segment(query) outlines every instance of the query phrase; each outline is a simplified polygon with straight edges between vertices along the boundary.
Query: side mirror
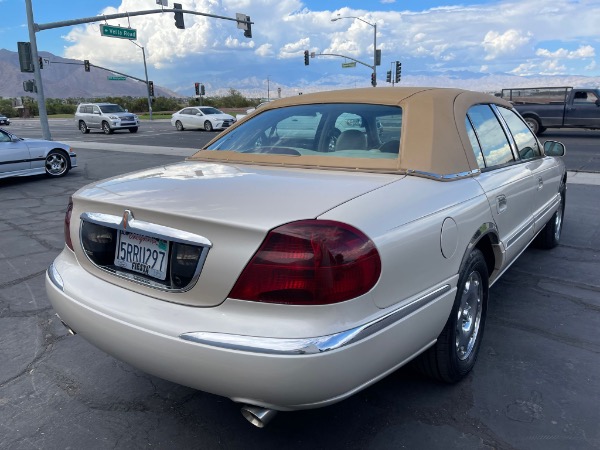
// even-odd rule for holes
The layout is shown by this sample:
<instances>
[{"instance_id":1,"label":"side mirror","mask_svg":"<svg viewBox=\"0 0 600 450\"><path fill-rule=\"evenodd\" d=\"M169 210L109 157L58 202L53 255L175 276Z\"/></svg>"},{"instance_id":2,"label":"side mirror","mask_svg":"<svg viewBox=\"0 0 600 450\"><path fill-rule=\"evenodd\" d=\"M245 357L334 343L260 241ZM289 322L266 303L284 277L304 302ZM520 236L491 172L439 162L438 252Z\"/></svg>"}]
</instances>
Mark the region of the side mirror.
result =
<instances>
[{"instance_id":1,"label":"side mirror","mask_svg":"<svg viewBox=\"0 0 600 450\"><path fill-rule=\"evenodd\" d=\"M600 107L600 99L597 99L595 102L596 106Z\"/></svg>"},{"instance_id":2,"label":"side mirror","mask_svg":"<svg viewBox=\"0 0 600 450\"><path fill-rule=\"evenodd\" d=\"M549 140L544 143L544 151L547 156L555 156L560 157L564 156L566 151L565 147L563 143L557 141L553 141Z\"/></svg>"},{"instance_id":3,"label":"side mirror","mask_svg":"<svg viewBox=\"0 0 600 450\"><path fill-rule=\"evenodd\" d=\"M123 110L126 112L129 112L128 109Z\"/></svg>"}]
</instances>

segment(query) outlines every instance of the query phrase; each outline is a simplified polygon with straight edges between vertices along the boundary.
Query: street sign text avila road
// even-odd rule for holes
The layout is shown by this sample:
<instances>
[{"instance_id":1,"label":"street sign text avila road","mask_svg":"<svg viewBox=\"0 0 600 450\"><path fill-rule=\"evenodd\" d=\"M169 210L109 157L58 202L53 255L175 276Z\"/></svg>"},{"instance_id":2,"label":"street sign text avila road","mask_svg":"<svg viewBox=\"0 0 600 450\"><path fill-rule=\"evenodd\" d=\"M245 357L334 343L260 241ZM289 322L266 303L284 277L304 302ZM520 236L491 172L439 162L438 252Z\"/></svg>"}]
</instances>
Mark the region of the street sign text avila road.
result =
<instances>
[{"instance_id":1,"label":"street sign text avila road","mask_svg":"<svg viewBox=\"0 0 600 450\"><path fill-rule=\"evenodd\" d=\"M113 37L132 40L136 40L137 36L137 29L125 28L108 25L100 25L100 31L102 36Z\"/></svg>"}]
</instances>

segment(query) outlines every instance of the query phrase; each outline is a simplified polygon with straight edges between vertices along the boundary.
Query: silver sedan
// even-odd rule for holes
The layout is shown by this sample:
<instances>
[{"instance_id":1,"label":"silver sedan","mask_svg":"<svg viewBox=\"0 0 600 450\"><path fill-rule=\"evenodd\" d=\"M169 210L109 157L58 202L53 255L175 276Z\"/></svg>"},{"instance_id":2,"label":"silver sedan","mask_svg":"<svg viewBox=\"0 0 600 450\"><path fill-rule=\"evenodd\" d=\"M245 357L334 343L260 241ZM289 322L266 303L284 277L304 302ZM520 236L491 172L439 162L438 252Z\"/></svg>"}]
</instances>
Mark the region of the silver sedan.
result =
<instances>
[{"instance_id":1,"label":"silver sedan","mask_svg":"<svg viewBox=\"0 0 600 450\"><path fill-rule=\"evenodd\" d=\"M237 121L234 117L219 110L213 107L207 106L200 106L198 107L191 107L185 108L173 114L171 120L171 124L179 131L186 129L202 129L206 131L221 130L229 127Z\"/></svg>"},{"instance_id":2,"label":"silver sedan","mask_svg":"<svg viewBox=\"0 0 600 450\"><path fill-rule=\"evenodd\" d=\"M0 128L0 178L46 174L49 177L60 177L66 175L70 169L77 166L76 155L68 145L59 142L37 139L23 139Z\"/></svg>"}]
</instances>

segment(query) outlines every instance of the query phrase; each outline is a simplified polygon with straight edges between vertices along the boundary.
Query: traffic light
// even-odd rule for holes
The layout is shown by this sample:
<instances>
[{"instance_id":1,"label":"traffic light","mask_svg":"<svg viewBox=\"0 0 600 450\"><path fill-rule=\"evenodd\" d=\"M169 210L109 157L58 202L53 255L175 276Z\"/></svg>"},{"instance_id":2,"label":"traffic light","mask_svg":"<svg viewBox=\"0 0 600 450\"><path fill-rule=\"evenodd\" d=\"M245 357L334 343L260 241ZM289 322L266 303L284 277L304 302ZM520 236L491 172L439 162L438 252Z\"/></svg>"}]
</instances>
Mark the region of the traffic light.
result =
<instances>
[{"instance_id":1,"label":"traffic light","mask_svg":"<svg viewBox=\"0 0 600 450\"><path fill-rule=\"evenodd\" d=\"M200 95L205 95L205 87L202 83L200 86Z\"/></svg>"},{"instance_id":2,"label":"traffic light","mask_svg":"<svg viewBox=\"0 0 600 450\"><path fill-rule=\"evenodd\" d=\"M247 22L248 20L247 27L244 32L244 36L247 38L252 38L252 33L250 20L250 16L246 16Z\"/></svg>"},{"instance_id":3,"label":"traffic light","mask_svg":"<svg viewBox=\"0 0 600 450\"><path fill-rule=\"evenodd\" d=\"M33 92L37 93L37 87L35 81L36 80L25 80L27 81L23 81L23 88L25 92Z\"/></svg>"},{"instance_id":4,"label":"traffic light","mask_svg":"<svg viewBox=\"0 0 600 450\"><path fill-rule=\"evenodd\" d=\"M310 51L306 50L304 52L304 63L305 65L309 65L309 52Z\"/></svg>"},{"instance_id":5,"label":"traffic light","mask_svg":"<svg viewBox=\"0 0 600 450\"><path fill-rule=\"evenodd\" d=\"M391 83L391 70L389 70L388 72L387 70L386 78L386 82Z\"/></svg>"},{"instance_id":6,"label":"traffic light","mask_svg":"<svg viewBox=\"0 0 600 450\"><path fill-rule=\"evenodd\" d=\"M43 69L44 65L43 67L43 58L41 57L39 57L39 63L40 69Z\"/></svg>"},{"instance_id":7,"label":"traffic light","mask_svg":"<svg viewBox=\"0 0 600 450\"><path fill-rule=\"evenodd\" d=\"M376 87L376 80L375 73L372 73L371 76L371 85L374 87Z\"/></svg>"},{"instance_id":8,"label":"traffic light","mask_svg":"<svg viewBox=\"0 0 600 450\"><path fill-rule=\"evenodd\" d=\"M154 97L154 90L153 81L148 81L148 92L150 97Z\"/></svg>"},{"instance_id":9,"label":"traffic light","mask_svg":"<svg viewBox=\"0 0 600 450\"><path fill-rule=\"evenodd\" d=\"M89 60L84 60L84 69L86 72L90 72L90 64Z\"/></svg>"},{"instance_id":10,"label":"traffic light","mask_svg":"<svg viewBox=\"0 0 600 450\"><path fill-rule=\"evenodd\" d=\"M196 95L200 95L200 83L196 82L195 85L195 93Z\"/></svg>"},{"instance_id":11,"label":"traffic light","mask_svg":"<svg viewBox=\"0 0 600 450\"><path fill-rule=\"evenodd\" d=\"M401 78L401 62L397 61L396 63L395 78L395 82L398 83L400 82Z\"/></svg>"},{"instance_id":12,"label":"traffic light","mask_svg":"<svg viewBox=\"0 0 600 450\"><path fill-rule=\"evenodd\" d=\"M183 16L183 12L174 12L174 16L175 24L176 28L181 29L185 29L184 19ZM177 9L180 10L182 9L182 5L178 3L174 3L173 5L173 9Z\"/></svg>"}]
</instances>

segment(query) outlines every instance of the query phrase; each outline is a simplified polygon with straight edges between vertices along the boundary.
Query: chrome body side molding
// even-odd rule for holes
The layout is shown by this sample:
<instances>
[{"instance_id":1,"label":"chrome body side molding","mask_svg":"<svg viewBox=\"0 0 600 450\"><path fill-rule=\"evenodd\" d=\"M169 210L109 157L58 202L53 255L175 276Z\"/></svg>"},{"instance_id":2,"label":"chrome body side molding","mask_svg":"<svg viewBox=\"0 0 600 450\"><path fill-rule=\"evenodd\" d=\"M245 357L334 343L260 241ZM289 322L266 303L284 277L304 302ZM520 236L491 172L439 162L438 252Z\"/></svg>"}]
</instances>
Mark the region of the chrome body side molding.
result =
<instances>
[{"instance_id":1,"label":"chrome body side molding","mask_svg":"<svg viewBox=\"0 0 600 450\"><path fill-rule=\"evenodd\" d=\"M183 333L179 337L184 340L220 348L256 353L294 355L301 355L322 353L340 348L362 340L393 324L435 300L442 295L450 291L451 286L446 284L406 305L400 307L372 321L348 330L330 335L307 338L274 338L238 335L213 332L193 332Z\"/></svg>"}]
</instances>

